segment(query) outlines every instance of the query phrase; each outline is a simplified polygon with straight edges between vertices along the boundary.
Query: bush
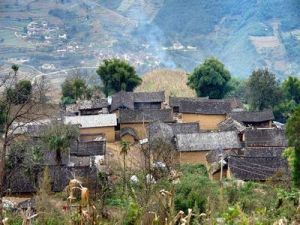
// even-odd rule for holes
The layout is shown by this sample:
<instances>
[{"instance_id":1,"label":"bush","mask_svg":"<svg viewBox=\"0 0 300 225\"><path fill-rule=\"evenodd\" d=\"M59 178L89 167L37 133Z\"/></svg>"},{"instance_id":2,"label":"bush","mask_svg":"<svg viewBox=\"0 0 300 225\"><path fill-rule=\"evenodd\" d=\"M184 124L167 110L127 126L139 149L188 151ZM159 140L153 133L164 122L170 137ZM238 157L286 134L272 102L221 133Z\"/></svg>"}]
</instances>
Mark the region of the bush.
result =
<instances>
[{"instance_id":1,"label":"bush","mask_svg":"<svg viewBox=\"0 0 300 225\"><path fill-rule=\"evenodd\" d=\"M174 199L176 211L182 210L186 212L190 208L197 208L201 214L201 212L206 212L208 208L218 209L219 193L219 189L217 183L210 181L207 176L207 171L203 165L186 165L182 167L183 175L181 179L180 183L175 186L175 197Z\"/></svg>"}]
</instances>

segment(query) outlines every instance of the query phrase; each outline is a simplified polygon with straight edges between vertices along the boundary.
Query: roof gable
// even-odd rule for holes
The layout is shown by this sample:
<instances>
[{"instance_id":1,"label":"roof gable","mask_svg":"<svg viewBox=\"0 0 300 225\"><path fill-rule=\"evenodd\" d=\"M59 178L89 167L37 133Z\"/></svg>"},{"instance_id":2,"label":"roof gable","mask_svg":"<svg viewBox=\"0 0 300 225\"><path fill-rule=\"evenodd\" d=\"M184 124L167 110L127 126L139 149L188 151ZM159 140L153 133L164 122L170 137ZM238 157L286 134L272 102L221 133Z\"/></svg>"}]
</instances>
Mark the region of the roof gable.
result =
<instances>
[{"instance_id":1,"label":"roof gable","mask_svg":"<svg viewBox=\"0 0 300 225\"><path fill-rule=\"evenodd\" d=\"M116 126L117 124L116 114L100 114L99 115L95 115L79 116L66 116L64 119L64 123L67 124L79 125L82 128L86 128L105 127Z\"/></svg>"},{"instance_id":2,"label":"roof gable","mask_svg":"<svg viewBox=\"0 0 300 225\"><path fill-rule=\"evenodd\" d=\"M237 133L233 131L227 131L225 132L213 132L203 133L181 134L177 134L176 137L176 141L177 149L180 151L202 151L206 150L227 149L234 149L241 148L241 146Z\"/></svg>"}]
</instances>

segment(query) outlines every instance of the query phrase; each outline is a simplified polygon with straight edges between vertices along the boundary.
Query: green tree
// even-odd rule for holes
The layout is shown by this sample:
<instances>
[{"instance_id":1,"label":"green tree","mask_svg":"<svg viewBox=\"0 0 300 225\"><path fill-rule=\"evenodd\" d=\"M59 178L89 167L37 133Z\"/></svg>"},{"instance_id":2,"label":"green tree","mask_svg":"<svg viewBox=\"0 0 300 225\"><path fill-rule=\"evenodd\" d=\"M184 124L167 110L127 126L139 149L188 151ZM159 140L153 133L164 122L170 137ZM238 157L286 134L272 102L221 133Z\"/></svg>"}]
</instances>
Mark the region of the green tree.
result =
<instances>
[{"instance_id":1,"label":"green tree","mask_svg":"<svg viewBox=\"0 0 300 225\"><path fill-rule=\"evenodd\" d=\"M297 77L289 76L282 84L282 89L285 96L287 100L291 100L295 101L296 104L299 104L300 102L300 81Z\"/></svg>"},{"instance_id":2,"label":"green tree","mask_svg":"<svg viewBox=\"0 0 300 225\"><path fill-rule=\"evenodd\" d=\"M281 88L283 95L284 98L279 103L275 105L273 109L275 117L277 121L285 123L288 118L290 115L300 102L300 80L296 77L290 76L282 83Z\"/></svg>"},{"instance_id":3,"label":"green tree","mask_svg":"<svg viewBox=\"0 0 300 225\"><path fill-rule=\"evenodd\" d=\"M281 102L282 98L282 94L280 88L280 84L276 79L276 75L268 71L268 69L259 69L254 71L253 71L247 82L247 87L246 91L247 101L249 104L251 109L254 110L261 110L272 107Z\"/></svg>"},{"instance_id":4,"label":"green tree","mask_svg":"<svg viewBox=\"0 0 300 225\"><path fill-rule=\"evenodd\" d=\"M231 90L226 95L226 97L232 97L239 98L244 104L246 101L245 92L246 84L246 80L234 77L231 77L230 82L229 80L229 85Z\"/></svg>"},{"instance_id":5,"label":"green tree","mask_svg":"<svg viewBox=\"0 0 300 225\"><path fill-rule=\"evenodd\" d=\"M138 76L133 66L122 60L118 59L107 59L109 60L104 60L104 61L99 67L96 72L100 77L103 84L103 91L106 96L121 91L121 90L126 91L133 91L135 87L136 87L142 83L142 79Z\"/></svg>"},{"instance_id":6,"label":"green tree","mask_svg":"<svg viewBox=\"0 0 300 225\"><path fill-rule=\"evenodd\" d=\"M14 63L11 67L11 68L14 72L15 77L16 76L19 69L19 66L15 64Z\"/></svg>"},{"instance_id":7,"label":"green tree","mask_svg":"<svg viewBox=\"0 0 300 225\"><path fill-rule=\"evenodd\" d=\"M30 81L28 80L21 80L13 87L11 87L7 88L6 93L6 97L9 102L16 104L22 104L29 100L32 90L32 86Z\"/></svg>"},{"instance_id":8,"label":"green tree","mask_svg":"<svg viewBox=\"0 0 300 225\"><path fill-rule=\"evenodd\" d=\"M64 83L62 85L62 97L61 101L63 105L67 104L71 104L76 102L76 100L81 99L90 99L91 97L91 89L88 88L88 86L84 80L80 78L72 78L70 79L66 79Z\"/></svg>"},{"instance_id":9,"label":"green tree","mask_svg":"<svg viewBox=\"0 0 300 225\"><path fill-rule=\"evenodd\" d=\"M79 136L79 128L73 125L68 124L64 124L60 122L56 121L54 121L42 131L42 139L49 149L56 152L56 159L58 164L61 164L62 156L61 157L62 152L69 150L73 141L77 140Z\"/></svg>"},{"instance_id":10,"label":"green tree","mask_svg":"<svg viewBox=\"0 0 300 225\"><path fill-rule=\"evenodd\" d=\"M226 69L222 63L215 58L208 58L201 64L194 69L191 75L189 75L187 85L194 89L199 97L203 97L208 96L213 99L220 99L224 97L231 89L229 83L231 77L230 72Z\"/></svg>"},{"instance_id":11,"label":"green tree","mask_svg":"<svg viewBox=\"0 0 300 225\"><path fill-rule=\"evenodd\" d=\"M293 173L292 175L295 186L300 187L300 106L298 106L294 111L290 117L287 122L286 129L286 135L287 133L289 147L292 147L294 152L294 156L293 163L292 162L293 167L292 169Z\"/></svg>"}]
</instances>

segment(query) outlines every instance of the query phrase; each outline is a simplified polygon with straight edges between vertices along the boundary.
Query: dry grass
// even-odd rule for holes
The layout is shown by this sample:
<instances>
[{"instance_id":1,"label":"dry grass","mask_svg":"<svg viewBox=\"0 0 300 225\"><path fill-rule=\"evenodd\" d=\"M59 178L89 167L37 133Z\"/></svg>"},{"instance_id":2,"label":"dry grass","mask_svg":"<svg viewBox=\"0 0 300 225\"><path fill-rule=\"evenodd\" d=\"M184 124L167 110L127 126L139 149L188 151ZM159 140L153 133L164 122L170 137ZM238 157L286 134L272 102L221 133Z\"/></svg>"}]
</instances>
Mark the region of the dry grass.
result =
<instances>
[{"instance_id":1,"label":"dry grass","mask_svg":"<svg viewBox=\"0 0 300 225\"><path fill-rule=\"evenodd\" d=\"M195 97L195 92L186 85L187 80L187 76L185 72L180 70L160 69L159 70L155 70L148 73L142 76L143 80L143 83L134 91L165 91L166 97L167 101L169 97L169 96L188 97Z\"/></svg>"}]
</instances>

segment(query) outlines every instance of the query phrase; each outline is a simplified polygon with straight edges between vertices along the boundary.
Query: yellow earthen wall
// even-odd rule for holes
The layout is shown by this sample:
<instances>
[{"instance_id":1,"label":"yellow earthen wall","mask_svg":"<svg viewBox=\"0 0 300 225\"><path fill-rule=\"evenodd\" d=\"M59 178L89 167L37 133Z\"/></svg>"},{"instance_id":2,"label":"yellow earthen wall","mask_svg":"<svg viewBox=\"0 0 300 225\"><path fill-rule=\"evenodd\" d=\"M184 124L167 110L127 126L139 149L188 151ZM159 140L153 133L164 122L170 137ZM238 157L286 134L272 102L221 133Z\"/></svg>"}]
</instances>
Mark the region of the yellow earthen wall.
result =
<instances>
[{"instance_id":1,"label":"yellow earthen wall","mask_svg":"<svg viewBox=\"0 0 300 225\"><path fill-rule=\"evenodd\" d=\"M95 138L100 134L104 134L106 138L107 142L114 142L115 140L115 132L114 127L103 127L99 128L80 128L81 140L85 141L94 139ZM85 136L86 135L88 136Z\"/></svg>"},{"instance_id":2,"label":"yellow earthen wall","mask_svg":"<svg viewBox=\"0 0 300 225\"><path fill-rule=\"evenodd\" d=\"M202 164L206 165L207 164L206 155L209 151L197 151L193 152L179 152L178 155L179 160L180 164Z\"/></svg>"},{"instance_id":3,"label":"yellow earthen wall","mask_svg":"<svg viewBox=\"0 0 300 225\"><path fill-rule=\"evenodd\" d=\"M200 129L207 130L213 130L218 129L218 124L226 119L226 115L214 115L196 114L184 114L183 112L182 117L182 122L198 122L200 126Z\"/></svg>"},{"instance_id":4,"label":"yellow earthen wall","mask_svg":"<svg viewBox=\"0 0 300 225\"><path fill-rule=\"evenodd\" d=\"M134 137L128 134L125 135L121 137L122 140L130 143L134 143L135 141Z\"/></svg>"}]
</instances>

